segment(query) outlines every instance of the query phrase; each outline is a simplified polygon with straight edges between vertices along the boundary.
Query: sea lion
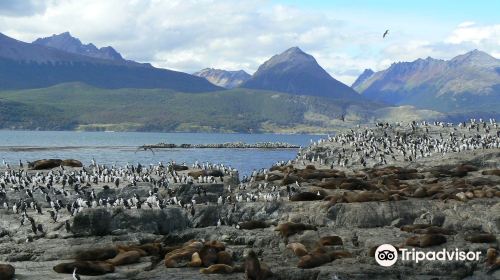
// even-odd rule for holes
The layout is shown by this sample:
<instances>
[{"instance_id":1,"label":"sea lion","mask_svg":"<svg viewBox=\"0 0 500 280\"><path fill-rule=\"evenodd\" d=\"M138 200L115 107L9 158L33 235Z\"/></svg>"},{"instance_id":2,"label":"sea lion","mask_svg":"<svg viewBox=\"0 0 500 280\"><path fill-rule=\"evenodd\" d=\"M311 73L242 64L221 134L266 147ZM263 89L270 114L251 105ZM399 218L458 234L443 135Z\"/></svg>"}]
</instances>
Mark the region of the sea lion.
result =
<instances>
[{"instance_id":1,"label":"sea lion","mask_svg":"<svg viewBox=\"0 0 500 280\"><path fill-rule=\"evenodd\" d=\"M217 264L225 264L230 266L234 265L233 264L232 254L230 252L226 251L219 251L217 254Z\"/></svg>"},{"instance_id":2,"label":"sea lion","mask_svg":"<svg viewBox=\"0 0 500 280\"><path fill-rule=\"evenodd\" d=\"M238 223L240 229L251 230L255 229L266 228L270 226L265 222L263 221L245 221L247 222L242 222Z\"/></svg>"},{"instance_id":3,"label":"sea lion","mask_svg":"<svg viewBox=\"0 0 500 280\"><path fill-rule=\"evenodd\" d=\"M328 253L331 259L334 260L344 258L352 258L352 254L349 252L345 250L335 250L335 251Z\"/></svg>"},{"instance_id":4,"label":"sea lion","mask_svg":"<svg viewBox=\"0 0 500 280\"><path fill-rule=\"evenodd\" d=\"M105 248L94 248L81 251L77 252L75 258L76 260L89 261L102 261L113 258L119 253L118 249L114 247L109 247Z\"/></svg>"},{"instance_id":5,"label":"sea lion","mask_svg":"<svg viewBox=\"0 0 500 280\"><path fill-rule=\"evenodd\" d=\"M431 226L423 229L417 229L413 230L413 233L422 234L434 234L453 235L457 233L454 230L448 229L447 229L435 226Z\"/></svg>"},{"instance_id":6,"label":"sea lion","mask_svg":"<svg viewBox=\"0 0 500 280\"><path fill-rule=\"evenodd\" d=\"M284 178L284 175L275 173L268 173L267 177L267 181L270 182L274 181L281 180Z\"/></svg>"},{"instance_id":7,"label":"sea lion","mask_svg":"<svg viewBox=\"0 0 500 280\"><path fill-rule=\"evenodd\" d=\"M260 262L257 257L256 253L252 250L251 250L246 257L244 263L245 273L247 280L260 280L261 275L261 271Z\"/></svg>"},{"instance_id":8,"label":"sea lion","mask_svg":"<svg viewBox=\"0 0 500 280\"><path fill-rule=\"evenodd\" d=\"M321 194L310 192L301 192L295 194L290 197L290 201L310 201L321 200L325 197Z\"/></svg>"},{"instance_id":9,"label":"sea lion","mask_svg":"<svg viewBox=\"0 0 500 280\"><path fill-rule=\"evenodd\" d=\"M0 264L0 280L10 280L14 278L15 273L15 269L12 265L8 264Z\"/></svg>"},{"instance_id":10,"label":"sea lion","mask_svg":"<svg viewBox=\"0 0 500 280\"><path fill-rule=\"evenodd\" d=\"M65 159L67 160L62 160L61 165L71 167L83 167L83 166L82 162L77 160L71 159Z\"/></svg>"},{"instance_id":11,"label":"sea lion","mask_svg":"<svg viewBox=\"0 0 500 280\"><path fill-rule=\"evenodd\" d=\"M491 247L487 249L486 259L486 263L489 265L493 265L496 261L497 257L497 250L495 248Z\"/></svg>"},{"instance_id":12,"label":"sea lion","mask_svg":"<svg viewBox=\"0 0 500 280\"><path fill-rule=\"evenodd\" d=\"M432 226L431 224L414 224L410 225L404 225L400 227L400 230L407 232L413 232L418 229L425 229Z\"/></svg>"},{"instance_id":13,"label":"sea lion","mask_svg":"<svg viewBox=\"0 0 500 280\"><path fill-rule=\"evenodd\" d=\"M203 264L198 252L194 252L196 253L193 253L191 258L191 262L189 262L187 266L192 267L199 267Z\"/></svg>"},{"instance_id":14,"label":"sea lion","mask_svg":"<svg viewBox=\"0 0 500 280\"><path fill-rule=\"evenodd\" d=\"M486 170L482 171L482 175L493 175L500 176L500 169L493 169L491 170Z\"/></svg>"},{"instance_id":15,"label":"sea lion","mask_svg":"<svg viewBox=\"0 0 500 280\"><path fill-rule=\"evenodd\" d=\"M114 272L115 268L112 264L106 262L100 261L74 261L76 262L62 263L57 265L52 268L58 273L64 273L69 274L73 273L74 269L77 268L78 273L82 275L94 276L101 275Z\"/></svg>"},{"instance_id":16,"label":"sea lion","mask_svg":"<svg viewBox=\"0 0 500 280\"><path fill-rule=\"evenodd\" d=\"M329 254L323 253L314 253L312 254L308 254L300 258L298 263L297 266L299 268L305 269L317 267L329 262L332 261L332 260Z\"/></svg>"},{"instance_id":17,"label":"sea lion","mask_svg":"<svg viewBox=\"0 0 500 280\"><path fill-rule=\"evenodd\" d=\"M233 267L225 264L214 264L206 268L204 268L200 270L200 273L205 274L228 274L233 272Z\"/></svg>"},{"instance_id":18,"label":"sea lion","mask_svg":"<svg viewBox=\"0 0 500 280\"><path fill-rule=\"evenodd\" d=\"M397 175L397 179L402 180L408 180L421 179L425 178L425 176L421 174L415 173L402 173Z\"/></svg>"},{"instance_id":19,"label":"sea lion","mask_svg":"<svg viewBox=\"0 0 500 280\"><path fill-rule=\"evenodd\" d=\"M133 245L131 246L121 245L117 245L117 249L119 250L119 254L122 253L131 251L135 251L139 253L140 253L141 256L145 256L149 254L138 246Z\"/></svg>"},{"instance_id":20,"label":"sea lion","mask_svg":"<svg viewBox=\"0 0 500 280\"><path fill-rule=\"evenodd\" d=\"M354 192L344 192L344 198L347 202L352 203L356 202L360 203L360 202L381 201L388 201L390 196L386 193L379 193L367 191L363 191L358 193Z\"/></svg>"},{"instance_id":21,"label":"sea lion","mask_svg":"<svg viewBox=\"0 0 500 280\"><path fill-rule=\"evenodd\" d=\"M135 263L139 261L139 259L143 256L141 252L134 250L130 250L132 251L125 251L121 252L113 258L105 261L115 266L117 266Z\"/></svg>"},{"instance_id":22,"label":"sea lion","mask_svg":"<svg viewBox=\"0 0 500 280\"><path fill-rule=\"evenodd\" d=\"M317 230L316 226L301 223L285 222L287 223L279 224L275 229L275 231L280 231L282 237L288 237L299 232L306 230Z\"/></svg>"},{"instance_id":23,"label":"sea lion","mask_svg":"<svg viewBox=\"0 0 500 280\"><path fill-rule=\"evenodd\" d=\"M445 243L447 241L445 236L440 234L423 234L425 235L414 236L407 238L405 242L406 245L415 247L419 247L423 248L438 245Z\"/></svg>"},{"instance_id":24,"label":"sea lion","mask_svg":"<svg viewBox=\"0 0 500 280\"><path fill-rule=\"evenodd\" d=\"M343 245L343 241L342 241L341 237L337 236L325 236L320 238L319 243L322 246L328 246L339 245Z\"/></svg>"},{"instance_id":25,"label":"sea lion","mask_svg":"<svg viewBox=\"0 0 500 280\"><path fill-rule=\"evenodd\" d=\"M175 164L171 164L170 167L172 170L177 171L184 171L189 169L189 167L187 166Z\"/></svg>"},{"instance_id":26,"label":"sea lion","mask_svg":"<svg viewBox=\"0 0 500 280\"><path fill-rule=\"evenodd\" d=\"M161 243L145 243L147 244L137 245L132 245L128 246L124 245L119 245L118 244L117 249L121 251L130 251L134 250L140 252L142 256L151 255L160 255L163 250Z\"/></svg>"},{"instance_id":27,"label":"sea lion","mask_svg":"<svg viewBox=\"0 0 500 280\"><path fill-rule=\"evenodd\" d=\"M176 249L166 254L164 258L165 265L168 267L177 267L178 265L178 261L181 260L192 257L193 253L198 252L203 248L203 244L200 242L196 241L193 241L189 242L184 246L182 248Z\"/></svg>"},{"instance_id":28,"label":"sea lion","mask_svg":"<svg viewBox=\"0 0 500 280\"><path fill-rule=\"evenodd\" d=\"M486 233L472 233L474 234L469 234L464 237L465 240L470 242L473 243L492 243L496 241L496 236L492 234Z\"/></svg>"},{"instance_id":29,"label":"sea lion","mask_svg":"<svg viewBox=\"0 0 500 280\"><path fill-rule=\"evenodd\" d=\"M206 241L203 245L212 248L213 248L218 251L221 251L225 250L225 246L224 243L221 242L216 240L212 240L210 241Z\"/></svg>"},{"instance_id":30,"label":"sea lion","mask_svg":"<svg viewBox=\"0 0 500 280\"><path fill-rule=\"evenodd\" d=\"M201 259L204 266L207 267L217 263L217 255L218 251L214 248L212 247L204 246L199 253L199 255Z\"/></svg>"},{"instance_id":31,"label":"sea lion","mask_svg":"<svg viewBox=\"0 0 500 280\"><path fill-rule=\"evenodd\" d=\"M37 160L33 162L28 162L28 167L34 170L50 169L61 166L62 160L60 159L44 159L40 160Z\"/></svg>"},{"instance_id":32,"label":"sea lion","mask_svg":"<svg viewBox=\"0 0 500 280\"><path fill-rule=\"evenodd\" d=\"M414 190L413 197L419 198L423 198L429 196L426 189L423 187L418 187L415 191Z\"/></svg>"},{"instance_id":33,"label":"sea lion","mask_svg":"<svg viewBox=\"0 0 500 280\"><path fill-rule=\"evenodd\" d=\"M484 198L486 195L486 193L482 190L473 190L474 197L477 198Z\"/></svg>"},{"instance_id":34,"label":"sea lion","mask_svg":"<svg viewBox=\"0 0 500 280\"><path fill-rule=\"evenodd\" d=\"M224 176L224 173L222 172L223 171L210 169L211 170L197 170L188 172L188 176L190 176L196 179L200 176L207 176L220 177Z\"/></svg>"},{"instance_id":35,"label":"sea lion","mask_svg":"<svg viewBox=\"0 0 500 280\"><path fill-rule=\"evenodd\" d=\"M300 257L301 257L308 254L306 247L303 244L295 242L296 243L289 243L286 247L287 249L291 249L295 256Z\"/></svg>"}]
</instances>

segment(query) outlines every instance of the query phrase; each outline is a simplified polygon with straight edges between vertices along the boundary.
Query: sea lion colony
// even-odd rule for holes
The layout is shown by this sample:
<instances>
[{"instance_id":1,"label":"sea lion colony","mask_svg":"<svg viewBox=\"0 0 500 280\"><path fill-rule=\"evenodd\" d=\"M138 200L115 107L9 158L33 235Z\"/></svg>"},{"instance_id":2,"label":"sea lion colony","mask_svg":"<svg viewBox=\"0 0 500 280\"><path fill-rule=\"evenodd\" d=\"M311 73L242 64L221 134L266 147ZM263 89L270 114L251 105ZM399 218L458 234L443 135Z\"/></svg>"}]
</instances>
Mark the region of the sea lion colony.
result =
<instances>
[{"instance_id":1,"label":"sea lion colony","mask_svg":"<svg viewBox=\"0 0 500 280\"><path fill-rule=\"evenodd\" d=\"M140 279L202 279L207 274L217 273L219 278L236 279L384 279L437 277L444 279L472 277L488 279L499 276L497 255L500 224L500 174L499 166L500 132L495 121L472 120L458 125L441 123L379 124L370 128L359 128L320 140L299 151L296 159L277 163L272 168L259 170L239 180L237 170L220 164L198 163L191 165L171 163L151 165L104 166L94 162L89 166L81 167L73 160L70 166L63 166L61 161L44 161L31 163L29 168L17 168L6 163L0 179L1 220L0 229L0 259L5 263L0 270L8 276L14 267L16 275L25 279L40 279L36 276L63 280L76 269L83 279L115 279L119 278ZM384 243L394 244L397 248L423 248L429 250L458 247L464 250L481 251L483 257L479 262L426 264L417 266L407 263L397 263L393 268L381 270L373 258L376 247Z\"/></svg>"}]
</instances>

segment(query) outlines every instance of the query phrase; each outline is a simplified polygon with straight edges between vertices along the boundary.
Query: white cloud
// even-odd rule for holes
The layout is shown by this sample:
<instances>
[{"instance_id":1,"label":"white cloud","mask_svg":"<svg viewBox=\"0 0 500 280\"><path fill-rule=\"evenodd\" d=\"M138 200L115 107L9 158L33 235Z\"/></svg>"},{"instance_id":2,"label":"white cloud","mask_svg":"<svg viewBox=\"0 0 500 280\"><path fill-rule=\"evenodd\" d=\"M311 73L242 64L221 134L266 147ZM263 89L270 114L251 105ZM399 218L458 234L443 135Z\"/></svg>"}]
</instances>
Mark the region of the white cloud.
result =
<instances>
[{"instance_id":1,"label":"white cloud","mask_svg":"<svg viewBox=\"0 0 500 280\"><path fill-rule=\"evenodd\" d=\"M500 47L500 25L483 26L473 22L463 22L441 39L431 38L403 27L394 27L387 38L381 39L383 21L371 23L369 18L340 14L333 10L306 10L283 4L274 4L268 0L166 0L57 0L43 1L44 5L38 5L41 1L19 1L9 0L0 2L0 32L21 40L32 41L37 38L68 31L86 43L91 42L99 46L113 46L128 59L151 63L156 66L183 71L190 73L206 67L212 67L231 70L244 69L251 74L268 58L293 46L297 46L314 55L320 64L334 77L350 85L365 68L381 70L395 61L405 61L430 56L438 58L449 58L477 47L498 56ZM20 2L31 4L24 7L28 12L21 13Z\"/></svg>"},{"instance_id":2,"label":"white cloud","mask_svg":"<svg viewBox=\"0 0 500 280\"><path fill-rule=\"evenodd\" d=\"M500 24L493 25L479 26L472 22L465 22L460 24L445 41L452 44L458 44L467 42L471 42L477 45L493 43L500 47Z\"/></svg>"}]
</instances>

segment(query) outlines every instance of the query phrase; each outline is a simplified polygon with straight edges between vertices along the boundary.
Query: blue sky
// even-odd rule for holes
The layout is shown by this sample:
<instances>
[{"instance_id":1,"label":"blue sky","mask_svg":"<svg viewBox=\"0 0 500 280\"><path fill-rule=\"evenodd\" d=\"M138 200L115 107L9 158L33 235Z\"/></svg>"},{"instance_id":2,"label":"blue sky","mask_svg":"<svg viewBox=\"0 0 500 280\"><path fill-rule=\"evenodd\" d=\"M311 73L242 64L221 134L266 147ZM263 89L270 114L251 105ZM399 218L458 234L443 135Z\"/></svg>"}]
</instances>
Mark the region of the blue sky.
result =
<instances>
[{"instance_id":1,"label":"blue sky","mask_svg":"<svg viewBox=\"0 0 500 280\"><path fill-rule=\"evenodd\" d=\"M429 56L441 59L448 59L474 49L481 49L500 59L500 1L477 0L473 1L429 0L412 1L396 0L363 1L359 0L302 1L296 0L139 0L24 0L1 0L0 5L0 32L18 39L30 42L38 38L69 31L85 43L93 43L99 46L114 46L125 58L150 63L157 66L191 73L207 67L231 70L243 69L251 74L264 62L272 56L294 46L298 46L315 57L320 64L334 77L347 84L351 84L366 67L381 71L397 61L409 61ZM383 39L381 34L389 28L389 36Z\"/></svg>"}]
</instances>

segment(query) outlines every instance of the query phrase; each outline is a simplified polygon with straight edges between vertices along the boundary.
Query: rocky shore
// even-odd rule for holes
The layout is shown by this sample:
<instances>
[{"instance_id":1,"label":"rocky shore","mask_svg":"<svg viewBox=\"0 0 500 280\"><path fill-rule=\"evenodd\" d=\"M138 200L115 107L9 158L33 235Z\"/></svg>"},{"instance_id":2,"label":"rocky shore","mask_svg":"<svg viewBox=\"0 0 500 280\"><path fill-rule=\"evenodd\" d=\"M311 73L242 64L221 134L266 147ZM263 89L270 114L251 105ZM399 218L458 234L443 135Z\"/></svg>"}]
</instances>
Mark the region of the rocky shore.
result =
<instances>
[{"instance_id":1,"label":"rocky shore","mask_svg":"<svg viewBox=\"0 0 500 280\"><path fill-rule=\"evenodd\" d=\"M295 149L300 148L300 146L287 143L283 142L260 142L251 144L242 142L230 142L228 143L204 144L182 144L162 143L147 145L140 146L139 149L161 149L184 148L206 148L219 149L223 148L234 149Z\"/></svg>"},{"instance_id":2,"label":"rocky shore","mask_svg":"<svg viewBox=\"0 0 500 280\"><path fill-rule=\"evenodd\" d=\"M354 128L349 132L326 138L300 150L297 157L254 172L251 176L239 178L237 170L227 166L208 164L184 166L173 163L155 165L150 167L130 166L115 168L96 165L81 167L57 167L51 170L10 169L2 171L0 201L0 263L13 265L16 279L70 279L73 267L77 267L82 279L246 279L249 271L256 271L249 261L254 253L258 259L261 279L500 279L500 260L494 253L498 251L500 231L500 150L497 125L492 123L476 122L458 126L443 124L380 124L371 128ZM456 249L481 253L478 261L399 261L391 267L381 267L374 258L376 246L389 243L398 248L415 249L425 252ZM103 272L98 275L84 274L89 270ZM102 257L102 248L107 248L106 257ZM30 226L32 218L36 228Z\"/></svg>"}]
</instances>

